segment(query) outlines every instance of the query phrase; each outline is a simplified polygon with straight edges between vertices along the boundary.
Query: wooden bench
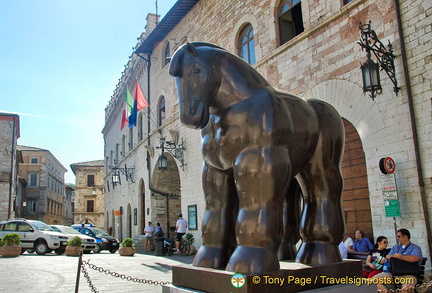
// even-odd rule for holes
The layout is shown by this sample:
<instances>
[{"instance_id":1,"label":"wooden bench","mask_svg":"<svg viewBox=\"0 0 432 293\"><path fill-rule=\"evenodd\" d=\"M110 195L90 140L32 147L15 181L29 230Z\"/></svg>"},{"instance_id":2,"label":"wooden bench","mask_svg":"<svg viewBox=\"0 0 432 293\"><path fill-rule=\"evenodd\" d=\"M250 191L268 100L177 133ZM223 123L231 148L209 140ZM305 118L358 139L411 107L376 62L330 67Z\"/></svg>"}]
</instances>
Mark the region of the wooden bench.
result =
<instances>
[{"instance_id":1,"label":"wooden bench","mask_svg":"<svg viewBox=\"0 0 432 293\"><path fill-rule=\"evenodd\" d=\"M357 259L362 261L362 264L365 264L368 256L368 254L367 252L363 252L351 251L349 249L348 254L348 259Z\"/></svg>"}]
</instances>

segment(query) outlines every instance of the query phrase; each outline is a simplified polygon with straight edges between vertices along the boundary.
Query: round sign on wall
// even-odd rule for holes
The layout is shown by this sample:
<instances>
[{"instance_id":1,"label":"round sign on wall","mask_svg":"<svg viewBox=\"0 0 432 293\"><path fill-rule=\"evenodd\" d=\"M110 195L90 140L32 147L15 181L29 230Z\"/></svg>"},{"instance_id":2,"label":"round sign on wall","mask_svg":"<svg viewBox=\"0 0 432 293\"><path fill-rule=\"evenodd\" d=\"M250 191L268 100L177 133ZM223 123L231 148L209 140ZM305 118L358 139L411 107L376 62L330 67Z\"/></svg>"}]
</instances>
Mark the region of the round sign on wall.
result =
<instances>
[{"instance_id":1,"label":"round sign on wall","mask_svg":"<svg viewBox=\"0 0 432 293\"><path fill-rule=\"evenodd\" d=\"M390 157L380 158L379 167L380 169L383 174L392 174L395 172L396 166L395 161Z\"/></svg>"}]
</instances>

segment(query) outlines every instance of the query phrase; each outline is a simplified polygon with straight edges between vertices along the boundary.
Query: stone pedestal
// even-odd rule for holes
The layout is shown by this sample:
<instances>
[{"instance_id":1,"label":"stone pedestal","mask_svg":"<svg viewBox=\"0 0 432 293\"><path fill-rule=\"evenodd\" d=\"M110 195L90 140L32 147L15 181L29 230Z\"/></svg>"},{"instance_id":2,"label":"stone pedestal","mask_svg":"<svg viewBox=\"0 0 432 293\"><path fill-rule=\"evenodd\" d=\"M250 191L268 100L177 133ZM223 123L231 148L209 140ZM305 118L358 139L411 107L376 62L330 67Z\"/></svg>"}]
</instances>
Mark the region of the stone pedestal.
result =
<instances>
[{"instance_id":1,"label":"stone pedestal","mask_svg":"<svg viewBox=\"0 0 432 293\"><path fill-rule=\"evenodd\" d=\"M345 284L355 285L361 283L361 272L362 268L361 261L355 260L344 260L343 262L328 265L316 266L310 266L302 264L290 262L280 262L281 270L262 274L249 274L245 276L245 280L232 280L235 273L222 270L194 267L190 265L177 266L173 267L173 285L177 287L182 287L188 289L207 292L231 292L235 293L240 292L256 293L269 292L299 292L329 286ZM244 285L239 287L245 281Z\"/></svg>"}]
</instances>

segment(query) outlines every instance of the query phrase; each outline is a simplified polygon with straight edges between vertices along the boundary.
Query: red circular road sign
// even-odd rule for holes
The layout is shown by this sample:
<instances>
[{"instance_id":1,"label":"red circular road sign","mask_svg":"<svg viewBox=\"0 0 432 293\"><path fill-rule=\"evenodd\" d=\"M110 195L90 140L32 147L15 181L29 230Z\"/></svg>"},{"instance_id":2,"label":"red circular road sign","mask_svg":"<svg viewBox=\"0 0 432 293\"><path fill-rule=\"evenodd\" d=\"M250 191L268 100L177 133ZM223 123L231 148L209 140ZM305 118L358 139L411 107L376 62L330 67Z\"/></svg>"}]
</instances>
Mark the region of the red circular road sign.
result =
<instances>
[{"instance_id":1,"label":"red circular road sign","mask_svg":"<svg viewBox=\"0 0 432 293\"><path fill-rule=\"evenodd\" d=\"M395 161L390 157L384 157L386 158L381 158L379 164L380 169L383 174L392 174L395 172L396 166Z\"/></svg>"}]
</instances>

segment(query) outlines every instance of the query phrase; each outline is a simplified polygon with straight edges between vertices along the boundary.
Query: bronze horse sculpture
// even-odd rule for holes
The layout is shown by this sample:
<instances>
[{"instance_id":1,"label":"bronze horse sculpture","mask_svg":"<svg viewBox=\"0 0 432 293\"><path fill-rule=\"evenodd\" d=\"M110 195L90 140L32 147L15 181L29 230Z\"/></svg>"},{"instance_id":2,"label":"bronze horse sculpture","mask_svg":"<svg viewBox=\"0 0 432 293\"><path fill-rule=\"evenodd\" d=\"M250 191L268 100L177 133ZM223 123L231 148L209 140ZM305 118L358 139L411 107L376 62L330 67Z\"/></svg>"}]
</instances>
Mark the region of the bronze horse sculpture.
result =
<instances>
[{"instance_id":1,"label":"bronze horse sculpture","mask_svg":"<svg viewBox=\"0 0 432 293\"><path fill-rule=\"evenodd\" d=\"M345 227L341 205L341 197L343 182L340 168L344 145L344 127L340 116L332 106L323 101L312 99L306 101L293 95L276 90L264 78L242 59L213 44L197 42L186 44L177 50L171 59L169 73L174 76L178 94L181 123L192 128L201 129L204 164L202 178L206 207L202 225L202 245L193 262L194 266L214 268L221 268L240 273L259 273L280 270L279 259L294 259L298 262L314 265L328 264L342 261L338 248L343 236ZM302 243L296 255L295 246L301 234Z\"/></svg>"}]
</instances>

